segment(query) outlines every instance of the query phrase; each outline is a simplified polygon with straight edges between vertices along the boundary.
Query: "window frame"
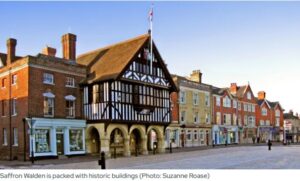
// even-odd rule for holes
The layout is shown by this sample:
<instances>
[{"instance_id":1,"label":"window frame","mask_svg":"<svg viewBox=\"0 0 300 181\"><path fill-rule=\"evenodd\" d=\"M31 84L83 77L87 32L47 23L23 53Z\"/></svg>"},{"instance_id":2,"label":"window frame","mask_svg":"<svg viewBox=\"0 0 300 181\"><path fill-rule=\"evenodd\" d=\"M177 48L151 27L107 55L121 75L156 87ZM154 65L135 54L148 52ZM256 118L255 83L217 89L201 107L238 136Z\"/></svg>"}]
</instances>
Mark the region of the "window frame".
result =
<instances>
[{"instance_id":1,"label":"window frame","mask_svg":"<svg viewBox=\"0 0 300 181\"><path fill-rule=\"evenodd\" d=\"M50 85L54 85L54 74L46 72L44 72L43 75L43 83L46 84ZM48 82L48 81L50 78L51 77L52 78L52 82Z\"/></svg>"},{"instance_id":2,"label":"window frame","mask_svg":"<svg viewBox=\"0 0 300 181\"><path fill-rule=\"evenodd\" d=\"M76 86L75 82L75 78L73 77L71 77L67 76L66 79L65 87L75 88ZM73 84L68 84L68 83L72 83ZM68 81L71 80L73 81Z\"/></svg>"},{"instance_id":3,"label":"window frame","mask_svg":"<svg viewBox=\"0 0 300 181\"><path fill-rule=\"evenodd\" d=\"M44 96L44 117L54 117L55 105L55 98L48 97ZM49 104L48 104L50 99L51 100L52 100L51 104L52 102L52 108L51 106L52 110L52 114L50 115L49 113L48 115L49 111ZM47 103L47 107L46 107L45 108L45 101ZM48 109L47 110L48 113L46 115L46 108Z\"/></svg>"}]
</instances>

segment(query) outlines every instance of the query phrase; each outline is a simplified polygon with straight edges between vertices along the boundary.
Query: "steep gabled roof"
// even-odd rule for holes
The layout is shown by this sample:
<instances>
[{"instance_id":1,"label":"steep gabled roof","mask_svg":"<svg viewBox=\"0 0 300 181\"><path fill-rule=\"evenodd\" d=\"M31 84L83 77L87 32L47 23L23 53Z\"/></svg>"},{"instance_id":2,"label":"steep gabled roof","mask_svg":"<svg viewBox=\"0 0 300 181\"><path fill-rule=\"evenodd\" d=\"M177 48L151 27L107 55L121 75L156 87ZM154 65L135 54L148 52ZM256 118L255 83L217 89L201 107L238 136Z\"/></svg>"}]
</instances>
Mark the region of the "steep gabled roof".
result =
<instances>
[{"instance_id":1,"label":"steep gabled roof","mask_svg":"<svg viewBox=\"0 0 300 181\"><path fill-rule=\"evenodd\" d=\"M262 106L265 102L270 110L272 107L269 101L265 99L261 100L257 99L257 104L260 106Z\"/></svg>"},{"instance_id":2,"label":"steep gabled roof","mask_svg":"<svg viewBox=\"0 0 300 181\"><path fill-rule=\"evenodd\" d=\"M244 86L239 86L237 91L236 95L238 98L242 98L243 97L248 86L246 85Z\"/></svg>"},{"instance_id":3,"label":"steep gabled roof","mask_svg":"<svg viewBox=\"0 0 300 181\"><path fill-rule=\"evenodd\" d=\"M86 65L88 68L89 76L88 74L87 82L101 81L106 80L112 79L116 79L123 70L133 58L141 47L146 43L149 38L149 34L145 34L135 38L112 45L99 49L78 56L77 61L79 64Z\"/></svg>"}]
</instances>

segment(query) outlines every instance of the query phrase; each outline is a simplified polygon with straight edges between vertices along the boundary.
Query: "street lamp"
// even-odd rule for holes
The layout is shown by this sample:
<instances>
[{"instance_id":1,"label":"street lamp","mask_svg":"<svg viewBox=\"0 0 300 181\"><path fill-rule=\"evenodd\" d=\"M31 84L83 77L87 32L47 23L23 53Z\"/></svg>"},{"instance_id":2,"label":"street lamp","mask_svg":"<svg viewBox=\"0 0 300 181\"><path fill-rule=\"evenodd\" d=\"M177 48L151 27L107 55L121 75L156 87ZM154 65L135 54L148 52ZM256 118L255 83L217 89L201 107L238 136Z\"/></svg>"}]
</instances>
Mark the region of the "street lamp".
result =
<instances>
[{"instance_id":1,"label":"street lamp","mask_svg":"<svg viewBox=\"0 0 300 181\"><path fill-rule=\"evenodd\" d=\"M33 127L36 121L31 118L25 118L26 121L30 129L30 133L31 147L30 145L31 153L31 161L33 165L34 163L34 152L33 148L34 142L33 138L34 134L34 130Z\"/></svg>"}]
</instances>

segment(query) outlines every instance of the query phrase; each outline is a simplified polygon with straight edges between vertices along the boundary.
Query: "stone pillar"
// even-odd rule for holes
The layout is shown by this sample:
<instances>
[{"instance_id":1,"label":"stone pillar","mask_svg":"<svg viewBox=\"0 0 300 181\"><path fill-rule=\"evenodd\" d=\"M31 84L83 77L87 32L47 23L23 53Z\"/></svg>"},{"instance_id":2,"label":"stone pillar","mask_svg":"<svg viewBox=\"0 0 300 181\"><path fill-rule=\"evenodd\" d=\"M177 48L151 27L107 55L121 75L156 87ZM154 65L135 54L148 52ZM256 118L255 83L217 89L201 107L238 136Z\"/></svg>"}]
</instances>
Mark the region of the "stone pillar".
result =
<instances>
[{"instance_id":1,"label":"stone pillar","mask_svg":"<svg viewBox=\"0 0 300 181\"><path fill-rule=\"evenodd\" d=\"M141 154L144 155L148 155L147 142L147 136L146 136L142 138L141 139Z\"/></svg>"},{"instance_id":2,"label":"stone pillar","mask_svg":"<svg viewBox=\"0 0 300 181\"><path fill-rule=\"evenodd\" d=\"M164 137L161 138L157 138L158 143L157 147L158 145L157 149L157 152L160 153L165 153L165 152Z\"/></svg>"},{"instance_id":3,"label":"stone pillar","mask_svg":"<svg viewBox=\"0 0 300 181\"><path fill-rule=\"evenodd\" d=\"M129 157L131 155L130 148L130 139L129 138L125 138L124 141L124 151L123 155L127 157Z\"/></svg>"},{"instance_id":4,"label":"stone pillar","mask_svg":"<svg viewBox=\"0 0 300 181\"><path fill-rule=\"evenodd\" d=\"M109 157L111 156L110 151L110 146L109 148L110 144L110 139L108 137L104 137L104 139L102 136L101 140L101 144L99 145L100 147L101 152L105 152L105 154L108 158Z\"/></svg>"}]
</instances>

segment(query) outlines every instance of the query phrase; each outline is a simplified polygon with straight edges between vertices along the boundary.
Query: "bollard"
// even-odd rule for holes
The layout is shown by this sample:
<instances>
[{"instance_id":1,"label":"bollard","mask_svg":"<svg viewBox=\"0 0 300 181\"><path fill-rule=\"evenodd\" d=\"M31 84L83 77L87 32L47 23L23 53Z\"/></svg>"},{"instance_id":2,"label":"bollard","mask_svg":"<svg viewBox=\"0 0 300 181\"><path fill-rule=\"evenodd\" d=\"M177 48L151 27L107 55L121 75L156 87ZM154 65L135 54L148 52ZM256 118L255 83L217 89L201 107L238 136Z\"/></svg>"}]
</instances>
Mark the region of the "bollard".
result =
<instances>
[{"instance_id":1,"label":"bollard","mask_svg":"<svg viewBox=\"0 0 300 181\"><path fill-rule=\"evenodd\" d=\"M170 144L170 153L172 153L172 141Z\"/></svg>"},{"instance_id":2,"label":"bollard","mask_svg":"<svg viewBox=\"0 0 300 181\"><path fill-rule=\"evenodd\" d=\"M227 146L227 139L225 142L225 146Z\"/></svg>"},{"instance_id":3,"label":"bollard","mask_svg":"<svg viewBox=\"0 0 300 181\"><path fill-rule=\"evenodd\" d=\"M101 152L101 158L102 159L98 160L98 165L102 166L101 167L101 169L106 169L105 160L105 153L103 152Z\"/></svg>"},{"instance_id":4,"label":"bollard","mask_svg":"<svg viewBox=\"0 0 300 181\"><path fill-rule=\"evenodd\" d=\"M212 147L215 147L215 143L213 139L212 143Z\"/></svg>"}]
</instances>

